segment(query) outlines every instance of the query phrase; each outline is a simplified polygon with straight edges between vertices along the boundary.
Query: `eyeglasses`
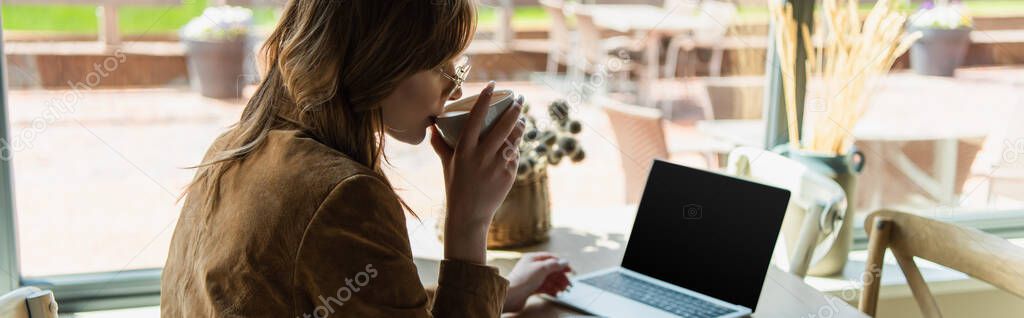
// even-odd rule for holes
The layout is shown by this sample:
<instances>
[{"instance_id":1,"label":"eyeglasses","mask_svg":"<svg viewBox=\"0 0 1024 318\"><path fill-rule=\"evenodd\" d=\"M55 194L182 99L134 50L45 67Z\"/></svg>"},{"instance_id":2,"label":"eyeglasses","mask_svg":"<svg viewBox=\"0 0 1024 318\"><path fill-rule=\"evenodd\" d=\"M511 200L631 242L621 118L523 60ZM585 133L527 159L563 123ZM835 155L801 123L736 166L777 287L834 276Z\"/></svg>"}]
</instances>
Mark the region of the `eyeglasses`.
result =
<instances>
[{"instance_id":1,"label":"eyeglasses","mask_svg":"<svg viewBox=\"0 0 1024 318\"><path fill-rule=\"evenodd\" d=\"M449 74L442 66L436 69L444 78L451 81L455 84L445 97L450 98L456 91L460 89L462 85L467 78L471 67L469 63L469 58L466 56L461 56L454 62L454 74Z\"/></svg>"}]
</instances>

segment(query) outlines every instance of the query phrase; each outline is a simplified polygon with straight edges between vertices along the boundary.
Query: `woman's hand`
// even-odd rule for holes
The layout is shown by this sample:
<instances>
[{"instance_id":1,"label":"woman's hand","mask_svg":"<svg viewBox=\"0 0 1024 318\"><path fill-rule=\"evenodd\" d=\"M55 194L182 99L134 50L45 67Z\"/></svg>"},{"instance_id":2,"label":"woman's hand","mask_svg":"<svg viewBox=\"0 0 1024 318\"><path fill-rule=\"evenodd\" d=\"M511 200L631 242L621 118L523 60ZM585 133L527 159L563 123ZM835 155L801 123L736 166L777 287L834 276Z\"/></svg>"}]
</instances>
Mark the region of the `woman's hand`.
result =
<instances>
[{"instance_id":1,"label":"woman's hand","mask_svg":"<svg viewBox=\"0 0 1024 318\"><path fill-rule=\"evenodd\" d=\"M448 147L439 134L435 126L432 131L431 144L442 161L445 177L447 201L447 213L444 230L445 242L445 258L480 264L485 263L486 237L488 227L497 208L505 198L515 178L518 160L518 145L525 126L519 119L522 107L522 98L518 98L501 116L487 134L483 133L484 122L494 88L494 82L490 82L481 93L469 116L455 149Z\"/></svg>"},{"instance_id":2,"label":"woman's hand","mask_svg":"<svg viewBox=\"0 0 1024 318\"><path fill-rule=\"evenodd\" d=\"M542 293L554 296L558 293L567 289L570 285L567 275L572 270L566 261L559 259L550 253L529 253L524 255L512 270L508 277L510 283L503 309L503 312L515 312L521 310L525 305L526 300L533 294Z\"/></svg>"}]
</instances>

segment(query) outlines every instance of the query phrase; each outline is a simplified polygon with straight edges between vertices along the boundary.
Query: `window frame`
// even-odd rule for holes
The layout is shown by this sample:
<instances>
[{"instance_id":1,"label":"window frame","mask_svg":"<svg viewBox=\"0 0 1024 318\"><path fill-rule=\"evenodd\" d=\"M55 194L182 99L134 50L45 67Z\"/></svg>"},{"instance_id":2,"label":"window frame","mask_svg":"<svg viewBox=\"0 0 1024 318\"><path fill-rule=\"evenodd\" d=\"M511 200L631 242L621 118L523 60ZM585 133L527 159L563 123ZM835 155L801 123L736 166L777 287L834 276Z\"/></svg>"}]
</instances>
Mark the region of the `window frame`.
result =
<instances>
[{"instance_id":1,"label":"window frame","mask_svg":"<svg viewBox=\"0 0 1024 318\"><path fill-rule=\"evenodd\" d=\"M10 162L13 157L13 150L9 149L8 142L10 134L8 126L7 97L7 82L8 84L6 58L1 58L0 63L0 291L5 292L18 288L20 284L20 270L17 249L17 243L16 222L14 210L14 198L12 169ZM3 40L3 31L0 27L0 56L6 57ZM0 25L2 25L2 17L0 17Z\"/></svg>"},{"instance_id":2,"label":"window frame","mask_svg":"<svg viewBox=\"0 0 1024 318\"><path fill-rule=\"evenodd\" d=\"M765 144L769 150L788 141L787 118L785 107L780 65L773 40L769 42L766 65L765 106L766 138ZM943 216L927 216L937 220L973 228L1004 238L1017 238L1024 237L1024 208L1001 210L974 210L967 215ZM867 249L868 238L863 228L866 213L853 217L854 226L852 250L862 250ZM791 0L771 0L792 4L794 18L798 21L806 21L813 18L814 2ZM797 100L798 126L801 124L804 107L803 99L807 81L802 71L796 71L795 80ZM796 64L799 69L806 58L803 49L797 49ZM800 47L804 45L802 38L797 40ZM775 33L774 25L770 25L770 32ZM768 38L774 38L770 33Z\"/></svg>"},{"instance_id":3,"label":"window frame","mask_svg":"<svg viewBox=\"0 0 1024 318\"><path fill-rule=\"evenodd\" d=\"M33 286L53 291L61 313L69 313L151 306L160 305L160 282L162 269L158 268L151 269L125 270L121 271L85 273L23 278L21 282L23 286Z\"/></svg>"},{"instance_id":4,"label":"window frame","mask_svg":"<svg viewBox=\"0 0 1024 318\"><path fill-rule=\"evenodd\" d=\"M7 64L5 58L0 60L0 295L24 286L35 286L53 291L62 312L75 312L159 305L160 281L162 269L147 269L37 277L22 277L20 266L17 224L17 218L14 199L14 183L12 161L14 156L13 149L9 149L10 131L7 93L8 89ZM3 31L0 27L0 53L4 53Z\"/></svg>"},{"instance_id":5,"label":"window frame","mask_svg":"<svg viewBox=\"0 0 1024 318\"><path fill-rule=\"evenodd\" d=\"M1016 209L994 210L996 209L971 210L972 213L948 216L935 216L923 215L923 216L936 220L979 230L985 233L1000 237L1006 239L1024 238L1024 208L1014 208ZM863 227L866 214L862 214L854 217L853 246L851 250L867 250L868 237Z\"/></svg>"},{"instance_id":6,"label":"window frame","mask_svg":"<svg viewBox=\"0 0 1024 318\"><path fill-rule=\"evenodd\" d=\"M160 294L160 281L162 269L158 268L36 277L21 277L17 238L17 226L11 160L14 155L6 145L10 135L7 97L8 85L6 59L0 59L0 147L0 232L0 295L23 286L36 286L53 291L61 309L64 313L151 306L159 306ZM1007 238L1024 237L1024 209L936 219L976 228L985 232ZM867 238L863 229L863 217L855 218L854 250L866 249ZM766 95L777 99L781 91L781 85L769 85L773 91ZM4 53L3 31L0 27L0 53Z\"/></svg>"}]
</instances>

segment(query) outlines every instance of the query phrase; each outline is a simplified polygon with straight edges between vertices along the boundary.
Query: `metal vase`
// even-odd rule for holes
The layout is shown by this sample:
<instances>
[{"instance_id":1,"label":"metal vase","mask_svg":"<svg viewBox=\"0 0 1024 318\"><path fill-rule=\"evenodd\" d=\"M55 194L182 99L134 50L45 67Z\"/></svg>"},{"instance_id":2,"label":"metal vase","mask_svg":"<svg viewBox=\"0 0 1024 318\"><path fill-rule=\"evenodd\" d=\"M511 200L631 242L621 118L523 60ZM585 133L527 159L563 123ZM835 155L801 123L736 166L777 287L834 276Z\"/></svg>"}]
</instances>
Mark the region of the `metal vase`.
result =
<instances>
[{"instance_id":1,"label":"metal vase","mask_svg":"<svg viewBox=\"0 0 1024 318\"><path fill-rule=\"evenodd\" d=\"M487 249L513 249L527 247L548 241L551 227L551 204L546 169L542 169L528 178L515 181L504 201L497 209L488 230ZM444 241L444 217L442 217L437 224L438 239Z\"/></svg>"},{"instance_id":2,"label":"metal vase","mask_svg":"<svg viewBox=\"0 0 1024 318\"><path fill-rule=\"evenodd\" d=\"M863 169L865 162L864 154L853 146L848 154L841 155L832 155L793 149L783 144L777 149L780 154L803 164L812 170L832 179L844 190L848 202L856 202L854 197L858 176ZM853 204L849 204L839 233L833 246L820 261L811 265L807 272L808 275L817 276L830 276L840 273L846 265L849 253L852 247L854 210ZM799 237L801 221L796 224L782 227L786 237Z\"/></svg>"},{"instance_id":3,"label":"metal vase","mask_svg":"<svg viewBox=\"0 0 1024 318\"><path fill-rule=\"evenodd\" d=\"M547 172L545 168L533 174L533 176L524 180L517 180L513 185L504 201L497 210L489 228L487 244L488 248L501 248L506 249L523 247L546 242L551 228L551 203L549 193Z\"/></svg>"},{"instance_id":4,"label":"metal vase","mask_svg":"<svg viewBox=\"0 0 1024 318\"><path fill-rule=\"evenodd\" d=\"M920 31L924 35L910 49L910 62L912 70L917 74L923 75L952 77L956 69L961 66L966 56L970 41L971 28L945 29L911 28L910 32Z\"/></svg>"},{"instance_id":5,"label":"metal vase","mask_svg":"<svg viewBox=\"0 0 1024 318\"><path fill-rule=\"evenodd\" d=\"M218 42L212 42L189 40L184 41L187 53L189 79L192 89L200 92L202 96L214 98L240 98L245 84L245 77L244 68L246 43L245 38L236 41Z\"/></svg>"}]
</instances>

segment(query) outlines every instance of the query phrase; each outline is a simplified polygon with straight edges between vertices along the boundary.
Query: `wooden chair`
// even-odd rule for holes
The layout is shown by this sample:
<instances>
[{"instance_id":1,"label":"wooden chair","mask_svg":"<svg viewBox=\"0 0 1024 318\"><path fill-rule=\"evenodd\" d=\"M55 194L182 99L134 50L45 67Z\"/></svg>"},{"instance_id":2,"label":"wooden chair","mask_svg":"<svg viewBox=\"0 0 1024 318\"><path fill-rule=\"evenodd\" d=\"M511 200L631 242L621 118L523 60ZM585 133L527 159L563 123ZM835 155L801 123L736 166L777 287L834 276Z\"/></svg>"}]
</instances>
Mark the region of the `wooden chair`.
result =
<instances>
[{"instance_id":1,"label":"wooden chair","mask_svg":"<svg viewBox=\"0 0 1024 318\"><path fill-rule=\"evenodd\" d=\"M667 49L666 62L664 68L664 74L665 78L671 79L676 77L677 63L681 53L691 53L697 47L711 48L712 54L709 64L709 74L714 77L720 76L724 52L724 40L731 25L733 25L738 15L738 8L731 2L716 0L705 0L700 3L697 19L702 27L691 34L680 35L672 38ZM686 70L696 73L690 67ZM687 64L692 65L689 60L687 56Z\"/></svg>"},{"instance_id":2,"label":"wooden chair","mask_svg":"<svg viewBox=\"0 0 1024 318\"><path fill-rule=\"evenodd\" d=\"M860 300L859 309L866 314L874 316L876 311L884 253L887 248L891 250L906 278L909 286L924 317L941 317L940 311L913 258L918 257L964 273L1020 297L1024 297L1024 248L1015 245L1006 240L982 232L978 230L942 222L906 213L885 210L871 213L866 219L864 228L869 234L868 255L865 273L866 280Z\"/></svg>"},{"instance_id":3,"label":"wooden chair","mask_svg":"<svg viewBox=\"0 0 1024 318\"><path fill-rule=\"evenodd\" d=\"M592 14L583 7L578 5L567 7L567 11L572 13L575 18L578 35L577 56L580 60L579 65L584 74L590 74L611 77L605 80L612 82L609 87L619 91L628 91L632 89L632 83L629 79L631 74L638 69L636 65L642 65L645 61L640 60L641 42L629 36L622 35L606 37L602 32L602 28L597 25Z\"/></svg>"},{"instance_id":4,"label":"wooden chair","mask_svg":"<svg viewBox=\"0 0 1024 318\"><path fill-rule=\"evenodd\" d=\"M0 296L0 317L11 318L58 318L57 305L51 291L46 290L42 290L36 287L22 287Z\"/></svg>"}]
</instances>

